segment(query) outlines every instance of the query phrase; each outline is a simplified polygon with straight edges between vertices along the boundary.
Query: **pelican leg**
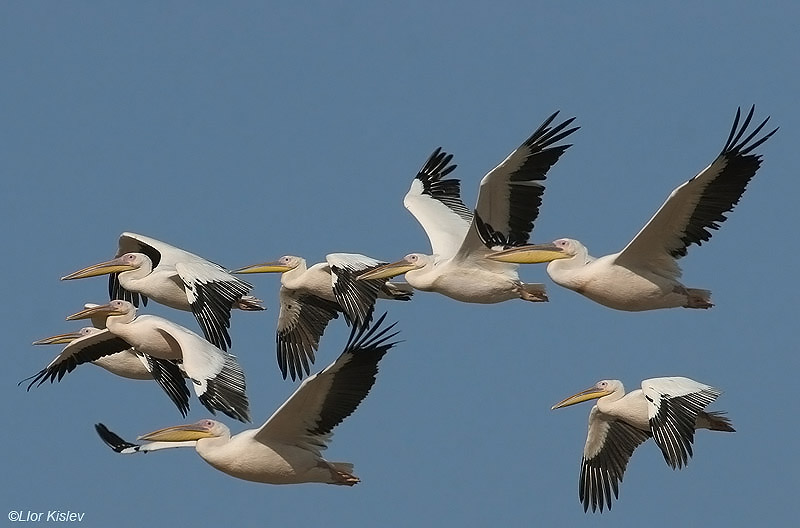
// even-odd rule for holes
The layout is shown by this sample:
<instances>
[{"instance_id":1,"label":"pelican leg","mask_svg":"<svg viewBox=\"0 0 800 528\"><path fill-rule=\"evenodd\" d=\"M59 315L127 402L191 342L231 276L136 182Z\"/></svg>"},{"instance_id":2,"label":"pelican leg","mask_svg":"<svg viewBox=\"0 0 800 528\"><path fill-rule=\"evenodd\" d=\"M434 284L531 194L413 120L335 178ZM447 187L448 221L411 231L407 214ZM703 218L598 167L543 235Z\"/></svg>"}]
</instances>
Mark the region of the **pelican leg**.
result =
<instances>
[{"instance_id":1,"label":"pelican leg","mask_svg":"<svg viewBox=\"0 0 800 528\"><path fill-rule=\"evenodd\" d=\"M259 311L267 309L261 305L262 300L252 296L246 295L239 299L234 302L233 308L238 309L245 311Z\"/></svg>"},{"instance_id":2,"label":"pelican leg","mask_svg":"<svg viewBox=\"0 0 800 528\"><path fill-rule=\"evenodd\" d=\"M548 302L549 300L546 293L544 285L538 284L521 283L514 289L519 295L521 299L532 302Z\"/></svg>"},{"instance_id":3,"label":"pelican leg","mask_svg":"<svg viewBox=\"0 0 800 528\"><path fill-rule=\"evenodd\" d=\"M686 304L684 304L684 308L709 309L715 305L711 302L711 294L710 290L687 288L680 286L676 286L672 292L687 296L686 297Z\"/></svg>"},{"instance_id":4,"label":"pelican leg","mask_svg":"<svg viewBox=\"0 0 800 528\"><path fill-rule=\"evenodd\" d=\"M360 479L348 471L353 466L349 464L342 464L330 463L324 460L320 460L317 467L329 469L332 479L332 484L339 485L353 486L361 481ZM343 469L345 465L349 469Z\"/></svg>"}]
</instances>

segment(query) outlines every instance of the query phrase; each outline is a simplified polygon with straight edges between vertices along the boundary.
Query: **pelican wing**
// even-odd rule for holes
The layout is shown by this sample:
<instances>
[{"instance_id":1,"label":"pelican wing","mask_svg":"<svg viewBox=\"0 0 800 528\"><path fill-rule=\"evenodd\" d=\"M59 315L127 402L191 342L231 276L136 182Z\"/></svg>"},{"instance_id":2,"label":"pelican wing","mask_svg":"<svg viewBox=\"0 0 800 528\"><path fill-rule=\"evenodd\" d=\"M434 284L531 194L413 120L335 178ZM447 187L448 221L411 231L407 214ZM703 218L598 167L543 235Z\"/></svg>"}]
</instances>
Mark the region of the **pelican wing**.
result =
<instances>
[{"instance_id":1,"label":"pelican wing","mask_svg":"<svg viewBox=\"0 0 800 528\"><path fill-rule=\"evenodd\" d=\"M630 458L637 447L650 437L650 433L636 428L599 411L595 404L590 412L589 421L589 430L583 457L579 485L579 497L586 512L591 504L592 511L603 510L604 504L610 511L613 491L614 498L618 498L619 486Z\"/></svg>"},{"instance_id":2,"label":"pelican wing","mask_svg":"<svg viewBox=\"0 0 800 528\"><path fill-rule=\"evenodd\" d=\"M667 463L674 469L680 469L688 463L688 458L692 456L692 447L697 417L700 412L722 393L717 389L684 377L665 377L644 380L641 386L648 403L648 415L653 436Z\"/></svg>"},{"instance_id":3,"label":"pelican wing","mask_svg":"<svg viewBox=\"0 0 800 528\"><path fill-rule=\"evenodd\" d=\"M155 380L177 407L181 413L183 417L187 416L189 409L189 398L190 394L184 378L183 373L178 365L175 361L157 358L144 354L138 354Z\"/></svg>"},{"instance_id":4,"label":"pelican wing","mask_svg":"<svg viewBox=\"0 0 800 528\"><path fill-rule=\"evenodd\" d=\"M318 348L320 339L330 320L337 318L341 307L336 303L314 295L295 290L288 289L282 286L279 295L280 309L276 339L277 343L277 361L284 379L289 375L294 380L310 372L310 366L315 360L315 352Z\"/></svg>"},{"instance_id":5,"label":"pelican wing","mask_svg":"<svg viewBox=\"0 0 800 528\"><path fill-rule=\"evenodd\" d=\"M232 418L245 422L250 421L249 404L245 391L245 376L235 357L219 349L198 335L181 326L159 317L147 315L138 316L137 320L151 325L170 345L173 350L180 351L183 369L188 377L192 380L195 392L203 405L214 414L220 411Z\"/></svg>"},{"instance_id":6,"label":"pelican wing","mask_svg":"<svg viewBox=\"0 0 800 528\"><path fill-rule=\"evenodd\" d=\"M357 280L358 275L387 263L359 254L335 253L326 255L326 259L331 270L333 293L342 309L348 324L362 326L367 324L371 321L375 303L379 295L386 287L386 279Z\"/></svg>"},{"instance_id":7,"label":"pelican wing","mask_svg":"<svg viewBox=\"0 0 800 528\"><path fill-rule=\"evenodd\" d=\"M722 151L711 164L691 179L673 191L658 211L616 258L616 263L628 267L647 265L660 269L665 276L675 278L680 277L680 269L675 261L687 254L688 247L692 244L700 245L711 238L711 230L716 230L739 201L747 186L761 165L762 156L751 152L776 133L777 128L759 138L755 138L768 121L768 117L743 139L753 117L754 107L751 108L743 123L739 128L741 109L738 109L729 137Z\"/></svg>"},{"instance_id":8,"label":"pelican wing","mask_svg":"<svg viewBox=\"0 0 800 528\"><path fill-rule=\"evenodd\" d=\"M325 448L333 429L355 410L374 385L380 359L397 343L390 341L397 333L389 333L394 324L382 328L385 314L371 327L353 327L347 345L339 358L322 371L306 379L292 395L266 422L256 433L256 439L264 443L273 441L302 446L316 453Z\"/></svg>"},{"instance_id":9,"label":"pelican wing","mask_svg":"<svg viewBox=\"0 0 800 528\"><path fill-rule=\"evenodd\" d=\"M423 227L431 243L432 253L444 258L448 258L454 255L467 233L472 219L472 213L463 203L460 196L460 179L444 179L456 168L456 164L450 165L453 156L437 148L431 155L413 180L410 188L404 198L404 205Z\"/></svg>"},{"instance_id":10,"label":"pelican wing","mask_svg":"<svg viewBox=\"0 0 800 528\"><path fill-rule=\"evenodd\" d=\"M22 381L32 380L26 390L30 390L33 385L39 386L47 380L51 382L60 381L67 373L71 372L79 365L97 360L97 359L129 349L131 345L123 339L116 336L106 329L94 329L90 333L74 340L65 346L61 353L57 356L43 369L33 376Z\"/></svg>"},{"instance_id":11,"label":"pelican wing","mask_svg":"<svg viewBox=\"0 0 800 528\"><path fill-rule=\"evenodd\" d=\"M230 274L222 267L197 257L197 260L177 262L175 267L186 288L187 297L192 310L208 341L225 351L231 344L231 340L228 330L230 326L230 313L233 305L252 289L252 285Z\"/></svg>"},{"instance_id":12,"label":"pelican wing","mask_svg":"<svg viewBox=\"0 0 800 528\"><path fill-rule=\"evenodd\" d=\"M545 188L543 183L549 170L571 145L567 144L555 145L580 127L566 128L575 120L572 118L550 127L559 112L555 112L527 139L484 177L481 182L476 209L476 213L492 230L502 234L507 245L515 246L527 243L539 210ZM460 248L459 255L464 256L479 251L488 252L478 231L477 220L471 220L471 227Z\"/></svg>"}]
</instances>

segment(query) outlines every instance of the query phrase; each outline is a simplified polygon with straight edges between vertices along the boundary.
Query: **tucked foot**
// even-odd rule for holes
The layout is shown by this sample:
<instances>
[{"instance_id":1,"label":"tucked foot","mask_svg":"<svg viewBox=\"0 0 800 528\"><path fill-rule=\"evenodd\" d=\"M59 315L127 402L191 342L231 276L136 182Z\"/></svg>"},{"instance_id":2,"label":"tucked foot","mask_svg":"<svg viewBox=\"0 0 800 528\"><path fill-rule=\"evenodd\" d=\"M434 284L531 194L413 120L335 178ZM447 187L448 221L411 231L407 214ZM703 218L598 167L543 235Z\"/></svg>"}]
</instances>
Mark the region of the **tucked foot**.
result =
<instances>
[{"instance_id":1,"label":"tucked foot","mask_svg":"<svg viewBox=\"0 0 800 528\"><path fill-rule=\"evenodd\" d=\"M361 481L359 478L349 473L333 470L332 475L334 479L334 484L339 485L353 486Z\"/></svg>"},{"instance_id":2,"label":"tucked foot","mask_svg":"<svg viewBox=\"0 0 800 528\"><path fill-rule=\"evenodd\" d=\"M516 291L523 300L534 302L548 302L549 300L546 293L544 285L540 284L530 284L522 283L516 289Z\"/></svg>"},{"instance_id":3,"label":"tucked foot","mask_svg":"<svg viewBox=\"0 0 800 528\"><path fill-rule=\"evenodd\" d=\"M695 289L686 289L687 301L685 307L699 309L709 309L715 305L711 302L711 293L709 290Z\"/></svg>"},{"instance_id":4,"label":"tucked foot","mask_svg":"<svg viewBox=\"0 0 800 528\"><path fill-rule=\"evenodd\" d=\"M260 304L264 301L252 296L243 296L233 304L235 308L245 311L259 311L267 309Z\"/></svg>"}]
</instances>

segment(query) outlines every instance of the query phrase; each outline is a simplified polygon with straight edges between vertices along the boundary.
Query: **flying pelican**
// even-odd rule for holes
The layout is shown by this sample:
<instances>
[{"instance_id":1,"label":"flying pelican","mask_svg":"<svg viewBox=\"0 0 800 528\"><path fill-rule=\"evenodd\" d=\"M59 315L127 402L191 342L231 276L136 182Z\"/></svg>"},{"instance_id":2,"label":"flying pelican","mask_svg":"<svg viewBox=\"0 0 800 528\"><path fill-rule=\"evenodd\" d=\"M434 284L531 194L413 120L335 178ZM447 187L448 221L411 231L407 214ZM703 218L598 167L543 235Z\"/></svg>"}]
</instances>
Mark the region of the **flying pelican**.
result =
<instances>
[{"instance_id":1,"label":"flying pelican","mask_svg":"<svg viewBox=\"0 0 800 528\"><path fill-rule=\"evenodd\" d=\"M232 437L226 425L213 420L202 420L194 424L169 427L139 437L150 443L134 444L126 441L110 431L102 424L97 424L96 429L103 440L116 452L126 454L178 447L195 447L199 455L214 468L239 479L272 484L289 484L313 482L352 486L360 481L353 473L352 463L330 462L321 457L321 450L326 448L334 428L353 412L367 395L375 382L379 362L386 352L397 343L390 341L397 333L387 334L395 325L380 329L385 313L371 329L354 326L346 346L339 358L321 372L306 379L285 403L258 429L247 430Z\"/></svg>"},{"instance_id":2,"label":"flying pelican","mask_svg":"<svg viewBox=\"0 0 800 528\"><path fill-rule=\"evenodd\" d=\"M219 411L237 420L250 421L244 374L234 355L222 351L198 335L179 325L160 317L151 315L137 315L135 306L130 301L114 300L106 304L88 308L67 317L67 320L85 319L100 315L106 315L105 331L91 334L86 339L74 341L33 381L62 376L76 367L68 368L72 361L81 364L132 347L138 352L156 358L181 362L181 369L190 380L201 403L212 413ZM182 393L187 390L181 373L173 371L171 379L182 387ZM182 411L179 395L174 395L164 388ZM106 343L96 347L97 340L102 338ZM116 342L115 346L106 346L109 341Z\"/></svg>"},{"instance_id":3,"label":"flying pelican","mask_svg":"<svg viewBox=\"0 0 800 528\"><path fill-rule=\"evenodd\" d=\"M137 380L155 380L175 404L185 418L189 409L189 393L183 379L185 375L180 366L174 361L157 358L137 352L125 341L103 328L85 327L76 332L60 334L35 341L33 345L58 344L68 345L46 367L20 383L31 381L27 388L29 391L34 385L40 386L46 381L61 381L64 375L72 371L79 365L88 361L120 377ZM98 357L99 354L109 354Z\"/></svg>"},{"instance_id":4,"label":"flying pelican","mask_svg":"<svg viewBox=\"0 0 800 528\"><path fill-rule=\"evenodd\" d=\"M557 409L593 399L598 400L590 411L588 436L583 453L578 496L587 512L590 504L593 512L606 506L611 509L611 491L617 499L620 483L632 452L652 435L668 464L674 469L681 469L691 456L695 430L702 428L718 431L735 432L729 420L719 412L707 412L703 410L722 393L717 389L684 377L663 377L644 380L639 389L626 393L620 380L602 380L591 387L559 402L551 408Z\"/></svg>"},{"instance_id":5,"label":"flying pelican","mask_svg":"<svg viewBox=\"0 0 800 528\"><path fill-rule=\"evenodd\" d=\"M738 109L729 137L722 151L712 163L697 175L673 191L653 217L621 252L597 258L590 256L586 247L576 240L564 238L548 244L515 247L491 254L488 259L509 263L533 263L548 262L547 272L553 281L607 307L628 311L638 311L677 307L706 309L712 307L710 291L685 287L679 280L681 272L676 260L686 255L688 247L692 244L700 245L711 238L711 229L717 229L739 200L761 164L761 155L750 153L775 133L777 128L760 138L755 138L768 121L768 117L742 140L754 114L754 105L739 128L741 109Z\"/></svg>"},{"instance_id":6,"label":"flying pelican","mask_svg":"<svg viewBox=\"0 0 800 528\"><path fill-rule=\"evenodd\" d=\"M138 307L140 295L145 306L149 297L159 303L176 309L193 312L207 340L224 351L232 344L229 332L231 307L249 311L263 310L258 299L247 295L252 289L251 285L232 275L222 267L194 254L149 237L124 231L119 239L119 248L114 259L87 267L65 276L61 280L69 280L109 274L109 294L111 299L128 300Z\"/></svg>"},{"instance_id":7,"label":"flying pelican","mask_svg":"<svg viewBox=\"0 0 800 528\"><path fill-rule=\"evenodd\" d=\"M517 266L489 261L484 257L492 251L483 242L479 230L487 227L498 237L510 245L526 244L539 210L547 172L570 145L554 145L579 128L564 130L575 118L569 119L551 128L557 112L552 115L518 148L482 179L474 215L460 199L460 181L456 179L442 179L455 169L456 165L448 165L453 157L437 148L418 173L404 199L404 204L423 227L431 243L432 255L410 253L400 260L361 275L359 279L387 278L405 273L407 281L416 289L438 292L459 301L474 303L496 303L518 298L536 302L547 301L544 285L522 283L517 274Z\"/></svg>"},{"instance_id":8,"label":"flying pelican","mask_svg":"<svg viewBox=\"0 0 800 528\"><path fill-rule=\"evenodd\" d=\"M334 253L326 255L326 261L308 267L305 259L297 256L285 255L274 261L249 266L233 271L233 273L281 273L280 308L276 340L278 365L285 380L289 373L293 381L310 372L310 364L314 363L320 339L328 323L342 312L349 325L363 326L371 319L376 298L410 300L413 291L407 283L394 283L381 279L362 281L355 280L359 273L386 264L361 254Z\"/></svg>"}]
</instances>

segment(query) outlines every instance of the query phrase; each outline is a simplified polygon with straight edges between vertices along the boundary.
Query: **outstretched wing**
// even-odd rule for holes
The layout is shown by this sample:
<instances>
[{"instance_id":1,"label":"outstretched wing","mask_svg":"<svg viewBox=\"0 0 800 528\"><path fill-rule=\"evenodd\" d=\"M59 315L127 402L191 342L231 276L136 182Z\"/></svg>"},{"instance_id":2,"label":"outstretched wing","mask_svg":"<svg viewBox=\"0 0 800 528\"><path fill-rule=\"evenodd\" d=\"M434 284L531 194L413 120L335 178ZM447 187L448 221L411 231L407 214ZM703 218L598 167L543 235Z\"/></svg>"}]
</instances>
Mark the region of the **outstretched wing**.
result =
<instances>
[{"instance_id":1,"label":"outstretched wing","mask_svg":"<svg viewBox=\"0 0 800 528\"><path fill-rule=\"evenodd\" d=\"M737 109L736 116L728 138L721 152L711 164L691 179L673 191L658 211L616 258L616 264L634 266L648 265L660 269L673 278L679 277L681 272L675 260L686 255L688 247L692 244L700 245L711 238L711 230L716 230L739 201L747 186L761 165L762 156L751 153L776 132L777 128L759 138L756 137L769 120L769 116L743 139L754 113L753 105L740 127L741 109Z\"/></svg>"},{"instance_id":2,"label":"outstretched wing","mask_svg":"<svg viewBox=\"0 0 800 528\"><path fill-rule=\"evenodd\" d=\"M602 512L605 505L610 511L612 503L612 491L614 499L618 498L619 486L630 458L637 447L650 437L650 433L636 428L599 411L596 405L590 411L588 435L583 455L579 485L579 497L586 512L591 505L593 513L598 509Z\"/></svg>"},{"instance_id":3,"label":"outstretched wing","mask_svg":"<svg viewBox=\"0 0 800 528\"><path fill-rule=\"evenodd\" d=\"M557 145L558 142L576 131L580 127L566 128L573 122L574 117L550 127L559 112L555 112L527 139L504 160L482 178L476 208L476 212L483 221L505 237L509 245L519 245L527 242L538 214L545 188L543 183L550 169L571 145L567 144ZM473 219L470 228L460 247L458 254L463 258L476 252L489 252L483 243Z\"/></svg>"},{"instance_id":4,"label":"outstretched wing","mask_svg":"<svg viewBox=\"0 0 800 528\"><path fill-rule=\"evenodd\" d=\"M76 339L66 345L59 355L54 358L46 367L33 376L22 381L32 380L26 390L31 389L34 385L39 386L48 380L52 382L61 380L67 373L71 372L79 365L113 354L129 349L131 345L123 339L114 335L106 329L91 329L87 326L88 333L84 336Z\"/></svg>"},{"instance_id":5,"label":"outstretched wing","mask_svg":"<svg viewBox=\"0 0 800 528\"><path fill-rule=\"evenodd\" d=\"M256 433L256 439L265 443L272 441L301 446L318 454L320 450L324 449L333 429L355 410L367 395L375 383L379 360L397 343L390 341L397 333L390 333L395 324L383 327L385 313L371 328L354 326L347 344L339 358L322 371L306 379L292 395L266 422Z\"/></svg>"},{"instance_id":6,"label":"outstretched wing","mask_svg":"<svg viewBox=\"0 0 800 528\"><path fill-rule=\"evenodd\" d=\"M472 219L472 212L463 203L460 196L460 180L444 178L456 168L455 164L449 165L453 154L448 154L437 148L431 155L413 180L410 188L404 198L404 205L423 227L431 243L432 253L447 259L455 254L465 237Z\"/></svg>"}]
</instances>

